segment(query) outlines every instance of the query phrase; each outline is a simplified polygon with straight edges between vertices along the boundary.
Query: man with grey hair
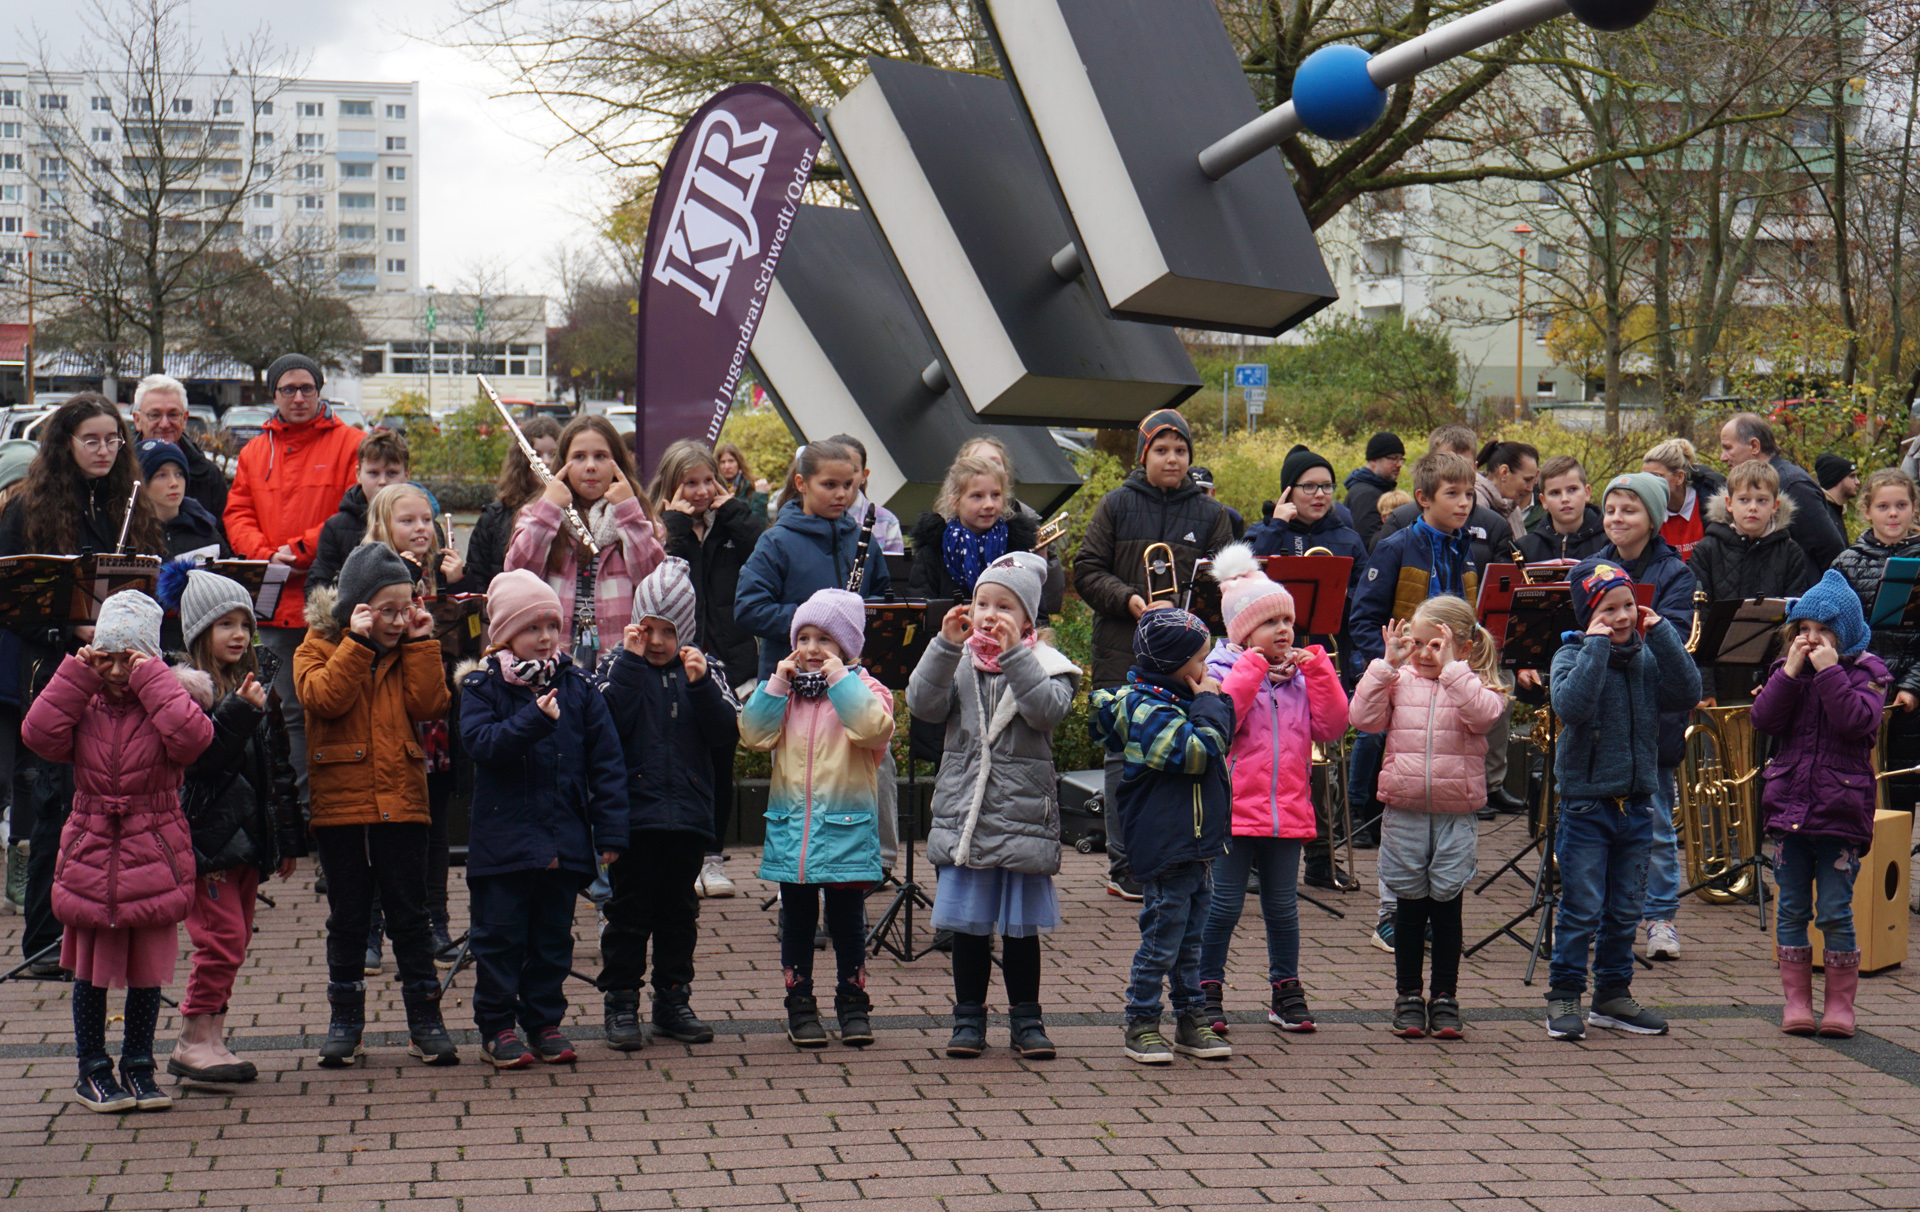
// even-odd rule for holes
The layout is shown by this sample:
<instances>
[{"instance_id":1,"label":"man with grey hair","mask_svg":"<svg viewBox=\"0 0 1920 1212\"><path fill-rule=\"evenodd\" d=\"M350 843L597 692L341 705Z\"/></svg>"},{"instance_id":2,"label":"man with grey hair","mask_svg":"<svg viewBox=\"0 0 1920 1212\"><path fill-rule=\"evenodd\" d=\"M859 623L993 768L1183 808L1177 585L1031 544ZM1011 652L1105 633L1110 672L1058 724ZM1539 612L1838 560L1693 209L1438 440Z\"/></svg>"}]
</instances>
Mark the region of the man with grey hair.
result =
<instances>
[{"instance_id":1,"label":"man with grey hair","mask_svg":"<svg viewBox=\"0 0 1920 1212\"><path fill-rule=\"evenodd\" d=\"M184 385L176 379L162 374L153 374L142 379L135 389L133 404L133 423L141 438L168 442L178 447L187 459L187 496L201 504L217 519L223 515L228 494L228 483L224 472L187 437L188 397Z\"/></svg>"},{"instance_id":2,"label":"man with grey hair","mask_svg":"<svg viewBox=\"0 0 1920 1212\"><path fill-rule=\"evenodd\" d=\"M1825 570L1849 544L1843 531L1835 525L1820 485L1806 470L1786 460L1780 453L1771 424L1764 418L1749 411L1731 415L1719 431L1723 459L1729 468L1754 460L1764 460L1778 473L1781 493L1792 501L1796 509L1788 527L1790 536L1803 549L1814 571Z\"/></svg>"}]
</instances>

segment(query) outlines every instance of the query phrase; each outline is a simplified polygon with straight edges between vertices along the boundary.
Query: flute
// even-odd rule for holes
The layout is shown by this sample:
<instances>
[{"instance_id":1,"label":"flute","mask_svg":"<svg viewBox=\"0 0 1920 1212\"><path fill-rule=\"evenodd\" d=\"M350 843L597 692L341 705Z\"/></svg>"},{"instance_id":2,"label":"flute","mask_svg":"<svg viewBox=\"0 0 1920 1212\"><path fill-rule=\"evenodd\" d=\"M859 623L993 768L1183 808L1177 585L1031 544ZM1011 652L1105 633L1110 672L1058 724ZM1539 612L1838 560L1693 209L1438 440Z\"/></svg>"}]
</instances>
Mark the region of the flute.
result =
<instances>
[{"instance_id":1,"label":"flute","mask_svg":"<svg viewBox=\"0 0 1920 1212\"><path fill-rule=\"evenodd\" d=\"M476 374L476 378L510 431L530 466L545 485L551 485L557 478L525 436L496 391L484 375ZM597 559L601 553L598 544L593 540L591 530L570 502L563 507L564 519L591 556Z\"/></svg>"},{"instance_id":2,"label":"flute","mask_svg":"<svg viewBox=\"0 0 1920 1212\"><path fill-rule=\"evenodd\" d=\"M136 478L133 483L116 547L115 555L124 555L129 534L132 517L135 510L142 486L142 482Z\"/></svg>"}]
</instances>

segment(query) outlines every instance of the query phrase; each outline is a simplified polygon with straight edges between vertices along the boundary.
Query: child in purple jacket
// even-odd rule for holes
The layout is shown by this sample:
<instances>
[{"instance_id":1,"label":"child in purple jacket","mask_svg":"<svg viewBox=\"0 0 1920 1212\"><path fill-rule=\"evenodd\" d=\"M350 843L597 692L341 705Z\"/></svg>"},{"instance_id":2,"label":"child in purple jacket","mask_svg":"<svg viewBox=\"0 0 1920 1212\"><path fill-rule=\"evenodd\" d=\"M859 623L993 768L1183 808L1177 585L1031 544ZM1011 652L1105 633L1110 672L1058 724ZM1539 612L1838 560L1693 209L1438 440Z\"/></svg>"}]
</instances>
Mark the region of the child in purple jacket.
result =
<instances>
[{"instance_id":1,"label":"child in purple jacket","mask_svg":"<svg viewBox=\"0 0 1920 1212\"><path fill-rule=\"evenodd\" d=\"M1779 897L1777 916L1778 961L1785 997L1782 1029L1789 1034L1849 1038L1855 1033L1854 1001L1861 959L1851 913L1854 881L1873 834L1876 799L1872 759L1890 675L1880 658L1865 651L1871 636L1858 598L1840 572L1830 570L1791 608L1785 629L1786 655L1776 662L1750 710L1755 729L1782 739L1779 751L1765 768L1762 798L1766 834L1774 840L1774 865ZM1810 921L1816 921L1824 937L1826 988L1824 1012L1816 1028L1811 1003Z\"/></svg>"}]
</instances>

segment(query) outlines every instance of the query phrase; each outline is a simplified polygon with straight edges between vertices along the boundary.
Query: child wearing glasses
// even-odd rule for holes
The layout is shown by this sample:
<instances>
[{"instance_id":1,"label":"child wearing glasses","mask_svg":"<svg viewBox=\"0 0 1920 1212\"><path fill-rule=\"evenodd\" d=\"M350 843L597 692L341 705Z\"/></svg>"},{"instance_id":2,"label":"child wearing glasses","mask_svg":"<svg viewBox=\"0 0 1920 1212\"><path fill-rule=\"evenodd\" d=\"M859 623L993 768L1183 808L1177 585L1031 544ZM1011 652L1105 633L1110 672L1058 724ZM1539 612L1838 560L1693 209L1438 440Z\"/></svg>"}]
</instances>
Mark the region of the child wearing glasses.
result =
<instances>
[{"instance_id":1,"label":"child wearing glasses","mask_svg":"<svg viewBox=\"0 0 1920 1212\"><path fill-rule=\"evenodd\" d=\"M318 1062L325 1067L344 1067L360 1055L365 1018L363 955L374 894L380 897L401 983L410 1034L410 1054L432 1065L458 1063L457 1051L442 1022L426 900L429 820L426 758L416 725L445 717L450 698L431 616L414 596L415 569L385 544L367 543L347 556L335 590L317 590L306 603L309 631L294 656L296 689L307 718L312 830L328 887L329 910L327 950L331 1022Z\"/></svg>"}]
</instances>

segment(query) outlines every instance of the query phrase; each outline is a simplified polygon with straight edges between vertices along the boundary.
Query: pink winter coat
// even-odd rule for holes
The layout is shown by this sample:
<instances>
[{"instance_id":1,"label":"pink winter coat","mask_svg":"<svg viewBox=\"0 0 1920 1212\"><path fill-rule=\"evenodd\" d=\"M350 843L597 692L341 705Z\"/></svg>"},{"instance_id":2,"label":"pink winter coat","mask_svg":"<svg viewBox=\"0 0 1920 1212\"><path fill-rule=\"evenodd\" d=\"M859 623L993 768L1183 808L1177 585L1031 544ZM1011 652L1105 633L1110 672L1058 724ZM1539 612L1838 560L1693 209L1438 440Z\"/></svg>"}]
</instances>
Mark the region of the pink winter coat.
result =
<instances>
[{"instance_id":1,"label":"pink winter coat","mask_svg":"<svg viewBox=\"0 0 1920 1212\"><path fill-rule=\"evenodd\" d=\"M54 915L65 925L90 929L168 926L185 920L193 894L197 868L180 796L185 768L208 748L213 738L213 723L162 659L148 659L135 669L130 680L133 697L117 704L106 699L103 680L76 657L68 656L22 721L21 738L30 749L50 762L74 764L75 792L71 816L63 829L52 894Z\"/></svg>"},{"instance_id":2,"label":"pink winter coat","mask_svg":"<svg viewBox=\"0 0 1920 1212\"><path fill-rule=\"evenodd\" d=\"M1504 715L1504 697L1486 686L1464 660L1447 663L1436 681L1420 677L1409 665L1397 670L1381 658L1371 661L1355 692L1350 713L1353 725L1362 732L1386 732L1385 754L1377 785L1377 797L1385 804L1401 809L1458 814L1476 811L1486 803L1485 762L1488 734Z\"/></svg>"},{"instance_id":3,"label":"pink winter coat","mask_svg":"<svg viewBox=\"0 0 1920 1212\"><path fill-rule=\"evenodd\" d=\"M1236 725L1230 752L1232 796L1231 834L1235 836L1310 839L1318 835L1310 792L1311 743L1337 740L1346 730L1348 703L1331 660L1319 645L1305 649L1311 656L1288 681L1276 683L1268 677L1269 663L1258 651L1238 649L1223 641L1210 654L1206 665L1233 703Z\"/></svg>"}]
</instances>

